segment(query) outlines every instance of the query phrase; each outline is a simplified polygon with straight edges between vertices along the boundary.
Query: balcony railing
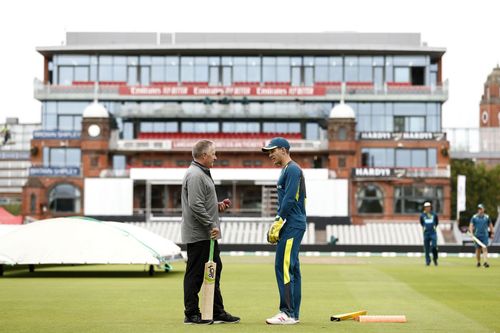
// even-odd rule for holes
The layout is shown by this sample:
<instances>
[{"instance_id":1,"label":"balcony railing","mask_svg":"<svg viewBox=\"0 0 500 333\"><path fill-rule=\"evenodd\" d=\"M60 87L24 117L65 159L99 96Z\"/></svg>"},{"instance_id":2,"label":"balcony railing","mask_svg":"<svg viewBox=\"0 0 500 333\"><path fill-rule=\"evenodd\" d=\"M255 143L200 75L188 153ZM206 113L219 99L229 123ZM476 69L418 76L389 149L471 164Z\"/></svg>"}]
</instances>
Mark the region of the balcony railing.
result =
<instances>
[{"instance_id":1,"label":"balcony railing","mask_svg":"<svg viewBox=\"0 0 500 333\"><path fill-rule=\"evenodd\" d=\"M200 139L166 139L158 140L118 140L114 149L117 151L126 151L130 152L135 151L191 151L193 146ZM229 139L219 139L211 139L215 144L218 151L259 151L266 143L266 139L243 139L239 140ZM291 139L289 141L293 151L313 151L326 150L328 146L327 141L313 140L301 140Z\"/></svg>"},{"instance_id":2,"label":"balcony railing","mask_svg":"<svg viewBox=\"0 0 500 333\"><path fill-rule=\"evenodd\" d=\"M42 99L71 99L90 100L96 94L99 99L127 100L140 98L153 100L201 97L248 99L256 98L261 99L313 99L322 98L339 99L342 94L347 101L367 98L382 99L402 99L406 98L411 100L428 99L446 100L448 96L448 83L429 86L418 86L406 84L386 83L379 85L369 82L323 82L317 83L313 86L293 86L289 84L283 85L257 84L222 86L208 86L202 83L196 83L172 85L163 85L159 83L154 83L148 86L129 86L122 82L112 82L102 83L96 87L92 81L87 84L59 85L46 84L36 79L34 84L35 98Z\"/></svg>"},{"instance_id":3,"label":"balcony railing","mask_svg":"<svg viewBox=\"0 0 500 333\"><path fill-rule=\"evenodd\" d=\"M488 157L488 156L500 158L500 128L448 128L444 129L450 142L450 151L453 157L453 155L466 157L468 155L471 157Z\"/></svg>"}]
</instances>

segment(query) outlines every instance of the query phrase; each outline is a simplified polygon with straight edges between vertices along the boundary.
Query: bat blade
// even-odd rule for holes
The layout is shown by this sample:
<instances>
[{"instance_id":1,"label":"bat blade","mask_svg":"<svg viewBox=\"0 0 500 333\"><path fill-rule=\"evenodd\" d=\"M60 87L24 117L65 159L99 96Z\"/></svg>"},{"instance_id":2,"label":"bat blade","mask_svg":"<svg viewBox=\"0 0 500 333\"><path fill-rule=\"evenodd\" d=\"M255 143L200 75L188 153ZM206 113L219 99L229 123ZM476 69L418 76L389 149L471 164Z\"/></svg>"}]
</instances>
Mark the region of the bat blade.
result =
<instances>
[{"instance_id":1,"label":"bat blade","mask_svg":"<svg viewBox=\"0 0 500 333\"><path fill-rule=\"evenodd\" d=\"M483 248L484 248L488 247L475 236L472 233L468 232L469 236L473 239L473 241Z\"/></svg>"},{"instance_id":2,"label":"bat blade","mask_svg":"<svg viewBox=\"0 0 500 333\"><path fill-rule=\"evenodd\" d=\"M205 264L204 278L202 287L201 306L201 315L203 320L213 320L213 312L214 296L216 273L216 262L210 261Z\"/></svg>"},{"instance_id":3,"label":"bat blade","mask_svg":"<svg viewBox=\"0 0 500 333\"><path fill-rule=\"evenodd\" d=\"M354 319L362 315L366 315L367 313L367 311L366 310L363 310L359 311L349 313L337 314L336 314L330 317L331 321L341 321L345 320Z\"/></svg>"}]
</instances>

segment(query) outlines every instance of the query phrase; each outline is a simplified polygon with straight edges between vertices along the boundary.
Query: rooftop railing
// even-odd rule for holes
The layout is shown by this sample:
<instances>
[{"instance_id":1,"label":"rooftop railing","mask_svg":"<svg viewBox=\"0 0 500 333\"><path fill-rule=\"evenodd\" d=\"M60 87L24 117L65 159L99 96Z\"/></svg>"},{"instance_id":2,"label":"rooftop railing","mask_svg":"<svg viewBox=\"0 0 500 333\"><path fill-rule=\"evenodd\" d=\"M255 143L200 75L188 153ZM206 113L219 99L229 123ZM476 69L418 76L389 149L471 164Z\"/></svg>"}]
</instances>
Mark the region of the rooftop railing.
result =
<instances>
[{"instance_id":1,"label":"rooftop railing","mask_svg":"<svg viewBox=\"0 0 500 333\"><path fill-rule=\"evenodd\" d=\"M345 100L356 100L361 97L366 98L372 97L376 98L397 99L406 95L411 99L417 99L422 97L446 100L448 96L448 82L438 85L432 85L428 86L389 82L378 85L371 82L318 82L312 86L292 86L288 83L256 83L250 82L246 85L240 82L231 86L209 86L204 82L179 83L175 85L154 82L146 86L131 86L123 82L102 82L96 87L94 82L75 82L71 85L60 85L46 84L35 78L34 89L36 99L62 99L67 98L82 99L92 99L97 94L98 99L120 99L124 100L140 98L146 99L204 97L233 98L260 98L285 99L329 97L333 99L340 98L343 92Z\"/></svg>"},{"instance_id":2,"label":"rooftop railing","mask_svg":"<svg viewBox=\"0 0 500 333\"><path fill-rule=\"evenodd\" d=\"M500 128L491 127L489 128L448 128L442 129L447 133L447 137L450 143L450 151L452 155L466 157L466 155L471 155L468 157L489 157L487 156L496 157L500 157Z\"/></svg>"}]
</instances>

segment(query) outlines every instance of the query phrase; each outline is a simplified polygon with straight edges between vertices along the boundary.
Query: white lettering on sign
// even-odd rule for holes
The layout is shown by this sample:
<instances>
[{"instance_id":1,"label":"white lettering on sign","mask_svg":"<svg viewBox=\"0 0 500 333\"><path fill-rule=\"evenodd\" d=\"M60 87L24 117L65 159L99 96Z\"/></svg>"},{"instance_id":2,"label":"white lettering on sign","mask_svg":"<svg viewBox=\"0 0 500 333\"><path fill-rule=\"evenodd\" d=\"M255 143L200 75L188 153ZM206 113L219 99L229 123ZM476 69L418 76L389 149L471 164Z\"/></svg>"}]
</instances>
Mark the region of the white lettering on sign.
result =
<instances>
[{"instance_id":1,"label":"white lettering on sign","mask_svg":"<svg viewBox=\"0 0 500 333\"><path fill-rule=\"evenodd\" d=\"M356 168L354 174L355 176L360 177L390 177L391 175L391 169L387 168Z\"/></svg>"}]
</instances>

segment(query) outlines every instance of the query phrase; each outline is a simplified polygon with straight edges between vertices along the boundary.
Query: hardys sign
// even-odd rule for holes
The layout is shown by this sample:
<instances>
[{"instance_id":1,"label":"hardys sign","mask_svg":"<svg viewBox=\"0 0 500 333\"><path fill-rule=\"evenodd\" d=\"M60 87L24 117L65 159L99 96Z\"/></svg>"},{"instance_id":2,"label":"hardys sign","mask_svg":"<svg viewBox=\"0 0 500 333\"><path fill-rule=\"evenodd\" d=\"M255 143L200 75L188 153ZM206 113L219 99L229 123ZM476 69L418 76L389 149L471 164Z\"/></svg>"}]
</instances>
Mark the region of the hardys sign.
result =
<instances>
[{"instance_id":1,"label":"hardys sign","mask_svg":"<svg viewBox=\"0 0 500 333\"><path fill-rule=\"evenodd\" d=\"M167 86L156 85L152 86L120 86L119 91L119 95L162 96L323 96L326 92L325 87L311 87L275 86L271 87L261 86L232 86L222 87L200 86Z\"/></svg>"},{"instance_id":2,"label":"hardys sign","mask_svg":"<svg viewBox=\"0 0 500 333\"><path fill-rule=\"evenodd\" d=\"M433 140L440 141L446 139L445 133L423 132L359 132L358 136L360 140L396 140L394 141L403 140Z\"/></svg>"},{"instance_id":3,"label":"hardys sign","mask_svg":"<svg viewBox=\"0 0 500 333\"><path fill-rule=\"evenodd\" d=\"M361 177L380 178L395 177L399 178L405 176L406 172L406 169L383 168L375 168L368 167L364 168L352 168L352 177Z\"/></svg>"}]
</instances>

